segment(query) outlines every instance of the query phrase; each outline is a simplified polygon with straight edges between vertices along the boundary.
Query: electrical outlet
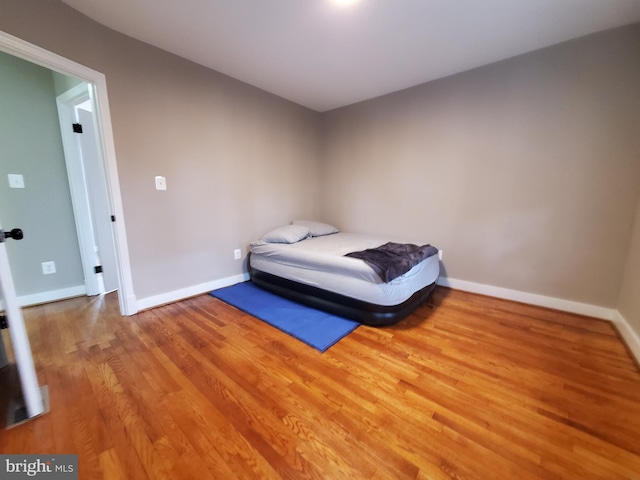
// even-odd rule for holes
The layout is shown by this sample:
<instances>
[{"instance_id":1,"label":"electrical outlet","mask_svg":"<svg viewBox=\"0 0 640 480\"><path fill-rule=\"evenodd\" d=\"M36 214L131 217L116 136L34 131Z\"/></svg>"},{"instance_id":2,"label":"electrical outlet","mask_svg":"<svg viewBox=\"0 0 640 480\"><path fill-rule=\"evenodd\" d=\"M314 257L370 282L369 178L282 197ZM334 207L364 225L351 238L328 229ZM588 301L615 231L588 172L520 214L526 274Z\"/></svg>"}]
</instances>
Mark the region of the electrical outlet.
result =
<instances>
[{"instance_id":1,"label":"electrical outlet","mask_svg":"<svg viewBox=\"0 0 640 480\"><path fill-rule=\"evenodd\" d=\"M42 262L41 267L42 265L42 270L44 275L55 274L56 272L56 268L55 263L54 261L50 261L48 262Z\"/></svg>"},{"instance_id":2,"label":"electrical outlet","mask_svg":"<svg viewBox=\"0 0 640 480\"><path fill-rule=\"evenodd\" d=\"M443 251L441 250L439 250L438 254L440 262L441 260L442 262L443 256Z\"/></svg>"},{"instance_id":3,"label":"electrical outlet","mask_svg":"<svg viewBox=\"0 0 640 480\"><path fill-rule=\"evenodd\" d=\"M234 252L234 259L237 260L241 259L242 254L241 253L241 249L235 249Z\"/></svg>"},{"instance_id":4,"label":"electrical outlet","mask_svg":"<svg viewBox=\"0 0 640 480\"><path fill-rule=\"evenodd\" d=\"M8 174L8 180L10 188L25 188L24 179L23 175L19 174Z\"/></svg>"},{"instance_id":5,"label":"electrical outlet","mask_svg":"<svg viewBox=\"0 0 640 480\"><path fill-rule=\"evenodd\" d=\"M155 179L155 184L156 190L167 190L167 187L166 178L162 176L156 176Z\"/></svg>"}]
</instances>

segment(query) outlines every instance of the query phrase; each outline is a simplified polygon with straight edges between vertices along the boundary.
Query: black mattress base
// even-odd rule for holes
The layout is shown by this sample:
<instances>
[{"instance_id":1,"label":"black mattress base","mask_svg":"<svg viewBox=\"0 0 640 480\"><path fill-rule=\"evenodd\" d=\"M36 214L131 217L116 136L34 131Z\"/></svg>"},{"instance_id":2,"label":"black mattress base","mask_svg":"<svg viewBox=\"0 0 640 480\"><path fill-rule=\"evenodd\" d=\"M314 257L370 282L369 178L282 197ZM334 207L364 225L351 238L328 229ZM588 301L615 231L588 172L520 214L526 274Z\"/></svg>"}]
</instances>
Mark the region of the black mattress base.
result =
<instances>
[{"instance_id":1,"label":"black mattress base","mask_svg":"<svg viewBox=\"0 0 640 480\"><path fill-rule=\"evenodd\" d=\"M264 289L281 296L333 314L354 320L364 324L375 326L383 326L395 324L406 317L430 297L436 286L435 282L414 293L411 297L401 304L391 306L379 305L366 302L315 287L303 284L267 273L254 269L249 265L250 280L256 285Z\"/></svg>"}]
</instances>

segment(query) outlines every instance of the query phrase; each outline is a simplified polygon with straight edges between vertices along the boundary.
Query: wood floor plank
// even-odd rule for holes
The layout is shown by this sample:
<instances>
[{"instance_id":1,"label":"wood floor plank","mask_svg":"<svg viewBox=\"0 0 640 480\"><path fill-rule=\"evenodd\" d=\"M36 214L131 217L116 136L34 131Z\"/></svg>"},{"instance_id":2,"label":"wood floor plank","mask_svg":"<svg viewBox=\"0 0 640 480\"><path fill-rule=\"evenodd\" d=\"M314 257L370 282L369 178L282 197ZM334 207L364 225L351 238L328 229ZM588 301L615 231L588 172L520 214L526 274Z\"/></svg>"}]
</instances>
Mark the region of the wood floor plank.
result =
<instances>
[{"instance_id":1,"label":"wood floor plank","mask_svg":"<svg viewBox=\"0 0 640 480\"><path fill-rule=\"evenodd\" d=\"M82 479L227 479L498 479L640 479L640 371L611 323L591 318L443 288L435 294L436 308L422 307L397 325L381 328L361 326L323 354L208 294L125 317L119 315L116 294L74 299L25 309L25 317L39 380L50 388L51 412L10 430L0 431L0 450L4 453L78 453ZM15 382L17 377L4 369L0 376L2 382Z\"/></svg>"},{"instance_id":2,"label":"wood floor plank","mask_svg":"<svg viewBox=\"0 0 640 480\"><path fill-rule=\"evenodd\" d=\"M107 478L115 480L126 480L129 478L128 474L118 457L117 451L113 448L103 451L99 456L99 461L104 478Z\"/></svg>"}]
</instances>

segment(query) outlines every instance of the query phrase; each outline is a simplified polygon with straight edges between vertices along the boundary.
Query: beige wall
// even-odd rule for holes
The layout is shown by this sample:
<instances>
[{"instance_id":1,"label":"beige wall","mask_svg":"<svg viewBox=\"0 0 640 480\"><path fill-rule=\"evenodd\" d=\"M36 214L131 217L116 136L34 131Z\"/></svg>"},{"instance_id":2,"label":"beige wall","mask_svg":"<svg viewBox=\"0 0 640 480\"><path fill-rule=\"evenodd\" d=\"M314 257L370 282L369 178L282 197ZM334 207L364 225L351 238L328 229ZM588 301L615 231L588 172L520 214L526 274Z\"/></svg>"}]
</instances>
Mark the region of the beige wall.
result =
<instances>
[{"instance_id":1,"label":"beige wall","mask_svg":"<svg viewBox=\"0 0 640 480\"><path fill-rule=\"evenodd\" d=\"M135 293L138 299L235 275L242 272L243 262L233 260L233 248L243 248L267 230L300 217L315 217L317 212L320 141L319 115L314 112L132 39L101 26L55 0L0 0L0 29L106 74ZM156 191L153 184L155 175L167 176L167 192Z\"/></svg>"},{"instance_id":2,"label":"beige wall","mask_svg":"<svg viewBox=\"0 0 640 480\"><path fill-rule=\"evenodd\" d=\"M338 110L325 114L323 216L347 230L380 233L398 232L407 237L427 241L443 249L447 277L606 307L616 307L640 190L640 25L587 37Z\"/></svg>"},{"instance_id":3,"label":"beige wall","mask_svg":"<svg viewBox=\"0 0 640 480\"><path fill-rule=\"evenodd\" d=\"M321 115L102 27L56 0L0 0L0 29L106 74L135 290L138 299L238 274L243 267L232 259L232 249L245 246L266 230L297 217L313 217L334 223L344 229L372 233L391 233L430 242L444 250L447 277L609 307L617 307L640 189L640 142L636 133L640 120L640 26L624 28L560 45ZM168 192L154 191L153 176L167 176Z\"/></svg>"},{"instance_id":4,"label":"beige wall","mask_svg":"<svg viewBox=\"0 0 640 480\"><path fill-rule=\"evenodd\" d=\"M639 202L635 218L635 224L624 277L619 302L618 309L620 313L627 321L635 331L638 336L640 336L640 204Z\"/></svg>"}]
</instances>

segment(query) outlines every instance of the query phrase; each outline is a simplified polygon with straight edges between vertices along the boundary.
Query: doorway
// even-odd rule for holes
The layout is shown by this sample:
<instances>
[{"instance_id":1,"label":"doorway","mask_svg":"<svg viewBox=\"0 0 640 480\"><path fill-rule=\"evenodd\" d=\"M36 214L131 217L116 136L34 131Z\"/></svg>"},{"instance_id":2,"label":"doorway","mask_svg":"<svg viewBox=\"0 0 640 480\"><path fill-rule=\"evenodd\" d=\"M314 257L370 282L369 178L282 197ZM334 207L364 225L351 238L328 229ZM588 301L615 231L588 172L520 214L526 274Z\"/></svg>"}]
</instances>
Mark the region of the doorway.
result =
<instances>
[{"instance_id":1,"label":"doorway","mask_svg":"<svg viewBox=\"0 0 640 480\"><path fill-rule=\"evenodd\" d=\"M59 73L79 79L89 85L95 110L92 114L97 126L96 135L100 142L101 157L99 166L104 174L103 182L110 209L109 219L113 221L110 226L113 245L113 255L117 269L116 280L120 310L122 315L131 315L136 313L136 299L133 291L123 212L118 179L108 101L107 97L105 76L101 73L83 66L0 31L0 50L13 56Z\"/></svg>"},{"instance_id":2,"label":"doorway","mask_svg":"<svg viewBox=\"0 0 640 480\"><path fill-rule=\"evenodd\" d=\"M136 313L136 300L133 291L122 205L106 87L106 80L103 74L0 31L0 51L13 58L56 72L79 79L87 84L92 101L92 124L95 128L95 140L99 145L96 165L101 174L110 214L110 227L115 263L119 306L121 315L132 315ZM29 419L45 411L43 398L34 367L28 337L13 285L16 271L21 272L27 262L18 265L11 271L4 242L5 234L0 227L3 241L0 247L0 285L4 302L2 320L8 323L14 356L21 383L26 415ZM33 237L45 241L54 237L53 231L58 227L45 216L39 216L42 223L49 221L43 233ZM26 121L17 131L25 133L30 140L27 145L38 144L39 136ZM26 187L23 175L7 173L9 187L19 189ZM9 109L13 115L8 122L19 122L25 105L17 105ZM56 198L55 194L48 198L43 198L29 207L35 210L41 209ZM55 262L42 262L42 274L55 273ZM0 334L0 367L7 363L3 339ZM39 155L46 160L50 144L46 143ZM19 145L11 155L13 159L21 159L21 149ZM42 176L46 183L54 177ZM19 216L11 221L19 222ZM16 224L9 228L20 226Z\"/></svg>"}]
</instances>

